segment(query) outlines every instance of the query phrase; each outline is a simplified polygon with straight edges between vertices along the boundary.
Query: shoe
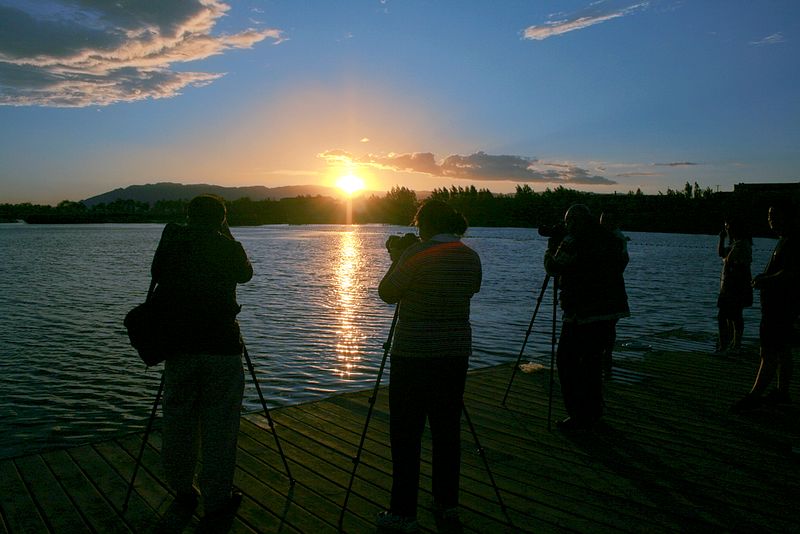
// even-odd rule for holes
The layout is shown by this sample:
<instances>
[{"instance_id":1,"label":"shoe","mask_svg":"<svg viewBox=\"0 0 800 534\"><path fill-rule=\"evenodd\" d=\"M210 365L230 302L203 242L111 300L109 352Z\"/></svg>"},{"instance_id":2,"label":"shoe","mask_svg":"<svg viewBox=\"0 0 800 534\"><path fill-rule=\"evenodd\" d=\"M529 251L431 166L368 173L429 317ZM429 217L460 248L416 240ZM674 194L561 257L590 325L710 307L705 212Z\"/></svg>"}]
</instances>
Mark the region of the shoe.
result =
<instances>
[{"instance_id":1,"label":"shoe","mask_svg":"<svg viewBox=\"0 0 800 534\"><path fill-rule=\"evenodd\" d=\"M196 533L203 534L222 533L230 531L234 518L243 498L241 491L237 489L233 489L230 497L227 502L209 509L208 509L198 525Z\"/></svg>"},{"instance_id":2,"label":"shoe","mask_svg":"<svg viewBox=\"0 0 800 534\"><path fill-rule=\"evenodd\" d=\"M556 427L560 430L567 433L576 432L583 432L590 431L596 422L585 421L576 419L568 416L567 418L556 422Z\"/></svg>"},{"instance_id":3,"label":"shoe","mask_svg":"<svg viewBox=\"0 0 800 534\"><path fill-rule=\"evenodd\" d=\"M441 534L459 534L463 533L463 528L460 519L458 506L451 506L447 507L435 503L433 512L437 530Z\"/></svg>"},{"instance_id":4,"label":"shoe","mask_svg":"<svg viewBox=\"0 0 800 534\"><path fill-rule=\"evenodd\" d=\"M394 514L389 511L382 511L377 515L376 522L378 528L383 529L391 530L404 533L415 533L419 531L419 526L417 521L414 517L408 516L402 516Z\"/></svg>"},{"instance_id":5,"label":"shoe","mask_svg":"<svg viewBox=\"0 0 800 534\"><path fill-rule=\"evenodd\" d=\"M184 492L181 491L177 492L176 496L173 502L176 511L192 514L197 507L199 498L199 494L196 489L192 488L192 491Z\"/></svg>"},{"instance_id":6,"label":"shoe","mask_svg":"<svg viewBox=\"0 0 800 534\"><path fill-rule=\"evenodd\" d=\"M783 392L777 389L772 389L768 394L764 396L763 403L768 406L786 406L791 405L791 399L788 392Z\"/></svg>"},{"instance_id":7,"label":"shoe","mask_svg":"<svg viewBox=\"0 0 800 534\"><path fill-rule=\"evenodd\" d=\"M751 394L747 394L742 398L731 406L730 411L733 413L740 413L755 410L763 406L765 400L760 396Z\"/></svg>"},{"instance_id":8,"label":"shoe","mask_svg":"<svg viewBox=\"0 0 800 534\"><path fill-rule=\"evenodd\" d=\"M435 504L434 507L434 516L441 519L446 520L451 520L459 518L459 510L457 506L453 506L447 507L441 505Z\"/></svg>"}]
</instances>

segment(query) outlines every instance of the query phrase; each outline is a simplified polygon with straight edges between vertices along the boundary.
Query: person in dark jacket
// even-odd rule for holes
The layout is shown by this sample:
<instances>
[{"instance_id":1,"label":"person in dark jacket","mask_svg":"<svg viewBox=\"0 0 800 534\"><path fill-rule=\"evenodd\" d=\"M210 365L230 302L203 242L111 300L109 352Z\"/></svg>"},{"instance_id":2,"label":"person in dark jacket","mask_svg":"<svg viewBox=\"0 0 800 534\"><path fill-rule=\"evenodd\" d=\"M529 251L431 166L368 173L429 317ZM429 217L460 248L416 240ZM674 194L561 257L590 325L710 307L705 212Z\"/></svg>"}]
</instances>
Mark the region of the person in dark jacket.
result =
<instances>
[{"instance_id":1,"label":"person in dark jacket","mask_svg":"<svg viewBox=\"0 0 800 534\"><path fill-rule=\"evenodd\" d=\"M203 468L199 476L199 487L204 500L205 516L210 521L234 513L242 497L233 487L238 432L244 385L242 358L243 345L236 317L240 309L236 299L236 285L252 279L253 269L241 244L234 240L227 225L224 201L214 196L203 195L194 198L188 205L188 225L168 224L164 229L152 263L152 277L158 284L152 297L160 306L169 325L171 354L165 362L164 422L162 454L167 480L177 494L176 503L192 511L197 505L198 493L193 484L198 454L202 449Z\"/></svg>"},{"instance_id":2,"label":"person in dark jacket","mask_svg":"<svg viewBox=\"0 0 800 534\"><path fill-rule=\"evenodd\" d=\"M556 424L563 431L589 430L601 419L603 411L602 380L602 355L611 330L618 319L629 315L626 292L619 290L619 280L627 262L623 242L594 218L586 206L577 204L570 207L565 215L566 236L559 242L551 237L544 259L545 270L552 276L557 276L560 290L559 300L563 311L562 327L557 352L557 366L564 404L569 417Z\"/></svg>"}]
</instances>

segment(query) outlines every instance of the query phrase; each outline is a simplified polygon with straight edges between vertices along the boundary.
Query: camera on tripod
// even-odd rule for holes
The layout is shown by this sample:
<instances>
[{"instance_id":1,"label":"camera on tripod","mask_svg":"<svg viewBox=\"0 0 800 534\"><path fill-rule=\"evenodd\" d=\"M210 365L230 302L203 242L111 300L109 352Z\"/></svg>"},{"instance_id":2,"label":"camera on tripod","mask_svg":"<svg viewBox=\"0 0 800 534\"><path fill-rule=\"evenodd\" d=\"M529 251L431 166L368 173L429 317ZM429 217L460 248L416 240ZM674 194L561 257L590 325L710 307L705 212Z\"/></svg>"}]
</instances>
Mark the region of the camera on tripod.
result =
<instances>
[{"instance_id":1,"label":"camera on tripod","mask_svg":"<svg viewBox=\"0 0 800 534\"><path fill-rule=\"evenodd\" d=\"M420 241L419 237L416 234L408 232L402 236L394 235L390 235L385 245L390 254L392 261L396 261L406 249Z\"/></svg>"},{"instance_id":2,"label":"camera on tripod","mask_svg":"<svg viewBox=\"0 0 800 534\"><path fill-rule=\"evenodd\" d=\"M554 224L539 226L537 230L539 235L549 238L547 247L552 249L557 248L568 232L566 226L562 222Z\"/></svg>"}]
</instances>

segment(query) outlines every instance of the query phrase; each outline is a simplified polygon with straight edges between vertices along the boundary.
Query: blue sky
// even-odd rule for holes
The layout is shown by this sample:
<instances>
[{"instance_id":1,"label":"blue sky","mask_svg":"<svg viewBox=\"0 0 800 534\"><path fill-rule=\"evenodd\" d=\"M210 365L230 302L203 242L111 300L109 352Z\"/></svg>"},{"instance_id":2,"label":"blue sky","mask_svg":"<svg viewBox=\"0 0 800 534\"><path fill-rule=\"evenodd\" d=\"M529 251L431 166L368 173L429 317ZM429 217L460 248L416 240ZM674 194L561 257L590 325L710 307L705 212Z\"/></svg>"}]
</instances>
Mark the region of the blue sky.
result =
<instances>
[{"instance_id":1,"label":"blue sky","mask_svg":"<svg viewBox=\"0 0 800 534\"><path fill-rule=\"evenodd\" d=\"M370 0L337 2L290 0L146 2L85 0L0 0L0 202L55 203L64 199L79 200L126 185L165 181L239 186L332 185L345 173L360 176L370 190L386 190L397 184L421 190L454 185L485 187L495 192L512 192L517 184L527 184L539 191L560 185L600 193L681 189L686 181L724 191L741 182L798 182L800 157L800 2L715 0L498 1Z\"/></svg>"}]
</instances>

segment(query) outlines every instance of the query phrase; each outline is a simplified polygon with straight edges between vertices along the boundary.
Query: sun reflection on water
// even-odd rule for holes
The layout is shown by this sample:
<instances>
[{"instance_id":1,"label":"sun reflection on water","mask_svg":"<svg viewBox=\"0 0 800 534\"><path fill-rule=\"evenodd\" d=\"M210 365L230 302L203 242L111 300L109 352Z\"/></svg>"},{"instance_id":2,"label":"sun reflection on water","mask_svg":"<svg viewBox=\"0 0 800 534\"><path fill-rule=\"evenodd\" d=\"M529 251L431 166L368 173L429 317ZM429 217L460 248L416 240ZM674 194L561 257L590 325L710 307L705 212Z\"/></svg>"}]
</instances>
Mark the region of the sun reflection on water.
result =
<instances>
[{"instance_id":1,"label":"sun reflection on water","mask_svg":"<svg viewBox=\"0 0 800 534\"><path fill-rule=\"evenodd\" d=\"M354 231L340 233L338 256L338 263L335 267L335 291L337 298L337 313L338 323L337 328L336 355L337 365L336 372L340 378L350 378L362 359L364 343L367 334L359 327L359 316L360 298L363 291L363 285L359 279L360 267L363 261L362 244L359 235Z\"/></svg>"}]
</instances>

